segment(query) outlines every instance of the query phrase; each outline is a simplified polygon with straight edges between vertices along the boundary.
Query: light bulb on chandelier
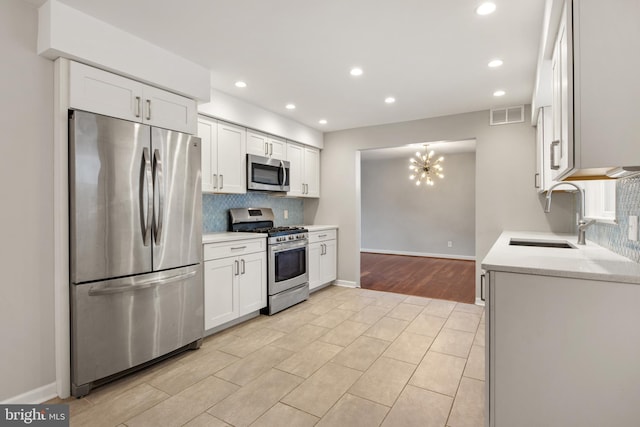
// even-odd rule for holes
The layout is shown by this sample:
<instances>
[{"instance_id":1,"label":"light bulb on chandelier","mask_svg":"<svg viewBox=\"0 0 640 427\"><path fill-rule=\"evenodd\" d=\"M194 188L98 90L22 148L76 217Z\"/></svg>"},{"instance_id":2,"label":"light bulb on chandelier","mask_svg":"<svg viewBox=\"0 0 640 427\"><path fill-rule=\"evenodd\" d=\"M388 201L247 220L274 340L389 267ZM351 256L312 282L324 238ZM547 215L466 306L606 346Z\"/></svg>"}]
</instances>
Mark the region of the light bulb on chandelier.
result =
<instances>
[{"instance_id":1,"label":"light bulb on chandelier","mask_svg":"<svg viewBox=\"0 0 640 427\"><path fill-rule=\"evenodd\" d=\"M441 163L445 159L442 155L438 159L434 159L435 152L432 150L428 151L428 144L424 144L424 153L416 152L415 157L410 158L409 163L410 161L409 169L413 172L408 179L415 180L416 187L424 183L425 185L432 186L435 184L432 176L436 176L442 179L444 176L442 173L443 169Z\"/></svg>"}]
</instances>

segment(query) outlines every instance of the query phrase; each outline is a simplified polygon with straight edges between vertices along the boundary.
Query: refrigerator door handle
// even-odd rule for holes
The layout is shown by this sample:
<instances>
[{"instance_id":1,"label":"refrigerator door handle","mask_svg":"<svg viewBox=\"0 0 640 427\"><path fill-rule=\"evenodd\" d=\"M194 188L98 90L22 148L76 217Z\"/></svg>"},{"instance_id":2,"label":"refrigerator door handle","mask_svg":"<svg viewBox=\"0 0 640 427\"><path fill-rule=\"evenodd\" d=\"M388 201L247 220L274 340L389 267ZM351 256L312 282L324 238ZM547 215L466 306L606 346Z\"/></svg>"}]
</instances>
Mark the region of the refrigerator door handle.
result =
<instances>
[{"instance_id":1,"label":"refrigerator door handle","mask_svg":"<svg viewBox=\"0 0 640 427\"><path fill-rule=\"evenodd\" d=\"M142 214L143 218L143 242L144 246L149 246L151 234L151 226L153 219L153 182L151 162L149 156L149 149L145 147L143 150L143 160L142 167L143 179L146 183L147 198L145 202L144 197L144 183L140 189L141 205L143 206L143 210ZM144 212L144 207L145 203L147 209L146 216Z\"/></svg>"},{"instance_id":2,"label":"refrigerator door handle","mask_svg":"<svg viewBox=\"0 0 640 427\"><path fill-rule=\"evenodd\" d=\"M161 239L163 228L164 206L164 189L163 168L162 161L160 157L160 153L158 149L154 149L154 187L157 182L158 190L157 192L158 196L158 211L155 220L154 240L158 245Z\"/></svg>"},{"instance_id":3,"label":"refrigerator door handle","mask_svg":"<svg viewBox=\"0 0 640 427\"><path fill-rule=\"evenodd\" d=\"M134 281L133 283L123 286L95 286L91 288L88 293L89 296L96 296L120 293L145 289L188 279L196 275L197 271L194 270L189 272L171 276L160 279L149 279L138 281Z\"/></svg>"}]
</instances>

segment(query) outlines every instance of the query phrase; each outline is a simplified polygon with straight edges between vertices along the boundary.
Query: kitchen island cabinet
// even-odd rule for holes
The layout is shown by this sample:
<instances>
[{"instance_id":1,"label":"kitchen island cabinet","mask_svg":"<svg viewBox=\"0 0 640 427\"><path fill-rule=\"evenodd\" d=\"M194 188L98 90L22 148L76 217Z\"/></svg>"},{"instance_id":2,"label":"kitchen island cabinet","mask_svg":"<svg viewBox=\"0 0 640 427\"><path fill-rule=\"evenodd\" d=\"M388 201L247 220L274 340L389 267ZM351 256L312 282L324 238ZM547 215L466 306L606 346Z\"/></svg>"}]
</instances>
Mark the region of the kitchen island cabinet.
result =
<instances>
[{"instance_id":1,"label":"kitchen island cabinet","mask_svg":"<svg viewBox=\"0 0 640 427\"><path fill-rule=\"evenodd\" d=\"M574 426L635 425L640 417L636 396L640 396L640 371L637 367L640 356L640 279L640 265L589 242L585 247L570 249L521 247L508 246L510 237L524 237L521 233L503 233L481 265L486 271L483 289L487 300L486 319L486 426ZM572 241L573 237L534 235L534 238L552 238Z\"/></svg>"}]
</instances>

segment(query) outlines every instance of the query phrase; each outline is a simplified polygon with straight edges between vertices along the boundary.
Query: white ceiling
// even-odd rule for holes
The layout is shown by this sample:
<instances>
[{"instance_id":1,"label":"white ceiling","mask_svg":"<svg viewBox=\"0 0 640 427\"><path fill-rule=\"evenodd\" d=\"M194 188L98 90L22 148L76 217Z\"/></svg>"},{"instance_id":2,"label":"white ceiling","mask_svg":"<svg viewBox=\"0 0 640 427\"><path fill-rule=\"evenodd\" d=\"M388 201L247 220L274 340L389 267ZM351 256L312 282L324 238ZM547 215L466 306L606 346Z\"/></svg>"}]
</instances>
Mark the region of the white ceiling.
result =
<instances>
[{"instance_id":1,"label":"white ceiling","mask_svg":"<svg viewBox=\"0 0 640 427\"><path fill-rule=\"evenodd\" d=\"M526 103L531 101L545 0L495 0L497 11L488 17L475 14L476 0L334 0L312 1L290 0L108 0L60 0L67 4L210 69L212 87L320 130L327 131L432 117ZM487 64L492 58L501 58L505 63L500 69L488 69ZM349 75L352 66L361 66L365 73L357 79ZM244 80L249 85L243 90L233 86L236 80ZM502 98L493 98L492 93L501 88L508 93ZM387 96L394 96L398 102L390 105L383 103ZM293 112L283 108L290 101L298 107ZM325 126L317 123L322 117L329 121Z\"/></svg>"}]
</instances>

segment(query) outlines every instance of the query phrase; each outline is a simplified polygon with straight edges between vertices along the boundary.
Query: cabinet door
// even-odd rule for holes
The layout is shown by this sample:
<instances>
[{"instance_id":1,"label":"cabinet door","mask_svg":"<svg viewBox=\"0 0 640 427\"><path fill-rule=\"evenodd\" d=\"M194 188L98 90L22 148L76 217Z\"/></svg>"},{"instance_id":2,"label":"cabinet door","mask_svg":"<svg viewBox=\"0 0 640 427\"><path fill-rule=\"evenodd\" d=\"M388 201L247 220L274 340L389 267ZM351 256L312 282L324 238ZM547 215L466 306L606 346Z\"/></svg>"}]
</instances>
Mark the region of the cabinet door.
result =
<instances>
[{"instance_id":1,"label":"cabinet door","mask_svg":"<svg viewBox=\"0 0 640 427\"><path fill-rule=\"evenodd\" d=\"M310 291L322 285L322 273L321 261L323 249L323 243L313 243L309 245L308 255L309 257L309 285Z\"/></svg>"},{"instance_id":2,"label":"cabinet door","mask_svg":"<svg viewBox=\"0 0 640 427\"><path fill-rule=\"evenodd\" d=\"M105 71L72 61L70 65L70 80L69 101L72 108L137 122L142 121L142 100L143 84Z\"/></svg>"},{"instance_id":3,"label":"cabinet door","mask_svg":"<svg viewBox=\"0 0 640 427\"><path fill-rule=\"evenodd\" d=\"M303 187L304 152L304 148L299 145L291 143L286 143L287 155L287 159L290 164L290 174L289 178L290 184L290 191L286 194L293 196L302 196L304 192Z\"/></svg>"},{"instance_id":4,"label":"cabinet door","mask_svg":"<svg viewBox=\"0 0 640 427\"><path fill-rule=\"evenodd\" d=\"M259 252L240 257L240 274L238 277L239 301L239 316L244 315L259 310L267 305L266 260L266 252Z\"/></svg>"},{"instance_id":5,"label":"cabinet door","mask_svg":"<svg viewBox=\"0 0 640 427\"><path fill-rule=\"evenodd\" d=\"M534 178L534 183L535 189L539 192L543 192L544 182L544 117L545 108L540 108L538 115L536 129L536 166Z\"/></svg>"},{"instance_id":6,"label":"cabinet door","mask_svg":"<svg viewBox=\"0 0 640 427\"><path fill-rule=\"evenodd\" d=\"M236 279L236 264L237 258L226 258L209 261L204 262L204 313L205 331L232 320L238 317L238 291Z\"/></svg>"},{"instance_id":7,"label":"cabinet door","mask_svg":"<svg viewBox=\"0 0 640 427\"><path fill-rule=\"evenodd\" d=\"M337 267L337 240L328 240L323 242L324 246L324 253L321 258L321 283L324 284L334 281L337 276L336 266Z\"/></svg>"},{"instance_id":8,"label":"cabinet door","mask_svg":"<svg viewBox=\"0 0 640 427\"><path fill-rule=\"evenodd\" d=\"M197 133L197 119L196 102L191 99L153 87L145 85L143 89L143 122L149 125L191 134Z\"/></svg>"},{"instance_id":9,"label":"cabinet door","mask_svg":"<svg viewBox=\"0 0 640 427\"><path fill-rule=\"evenodd\" d=\"M246 193L246 129L223 122L218 122L217 133L217 141L218 145L216 162L217 166L218 182L216 191L220 193Z\"/></svg>"},{"instance_id":10,"label":"cabinet door","mask_svg":"<svg viewBox=\"0 0 640 427\"><path fill-rule=\"evenodd\" d=\"M268 156L269 151L268 144L269 144L267 136L263 134L252 131L247 131L247 153L260 156Z\"/></svg>"},{"instance_id":11,"label":"cabinet door","mask_svg":"<svg viewBox=\"0 0 640 427\"><path fill-rule=\"evenodd\" d=\"M268 144L269 150L269 157L281 160L286 160L286 144L284 140L273 138L269 138Z\"/></svg>"},{"instance_id":12,"label":"cabinet door","mask_svg":"<svg viewBox=\"0 0 640 427\"><path fill-rule=\"evenodd\" d=\"M310 197L319 197L320 195L319 189L320 173L320 156L318 148L305 147L304 152L304 180L306 192L305 191L305 196Z\"/></svg>"},{"instance_id":13,"label":"cabinet door","mask_svg":"<svg viewBox=\"0 0 640 427\"><path fill-rule=\"evenodd\" d=\"M217 171L214 171L214 165L212 162L214 158L214 151L217 145L217 122L213 120L198 118L198 136L202 139L201 148L201 163L202 185L202 192L213 192L217 183Z\"/></svg>"}]
</instances>

